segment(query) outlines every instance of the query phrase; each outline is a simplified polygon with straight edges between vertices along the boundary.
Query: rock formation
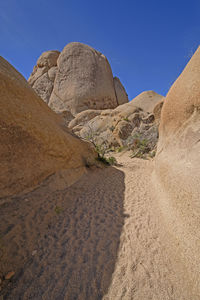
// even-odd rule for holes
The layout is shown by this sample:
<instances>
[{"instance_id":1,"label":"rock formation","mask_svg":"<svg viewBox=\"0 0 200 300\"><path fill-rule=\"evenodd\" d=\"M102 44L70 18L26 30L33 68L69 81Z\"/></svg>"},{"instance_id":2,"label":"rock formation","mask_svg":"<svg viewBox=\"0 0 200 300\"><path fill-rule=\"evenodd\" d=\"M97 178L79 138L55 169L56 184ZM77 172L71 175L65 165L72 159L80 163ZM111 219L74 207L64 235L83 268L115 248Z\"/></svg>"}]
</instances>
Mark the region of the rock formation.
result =
<instances>
[{"instance_id":1,"label":"rock formation","mask_svg":"<svg viewBox=\"0 0 200 300\"><path fill-rule=\"evenodd\" d=\"M48 103L52 92L55 78L57 70L57 60L59 56L60 52L58 51L48 51L43 53L42 54L37 61L37 65L34 68L32 73L29 79L28 80L29 83L40 97L47 103Z\"/></svg>"},{"instance_id":2,"label":"rock formation","mask_svg":"<svg viewBox=\"0 0 200 300\"><path fill-rule=\"evenodd\" d=\"M155 106L158 103L164 99L164 97L160 95L153 91L146 91L144 92L143 92L134 98L132 101L135 106L140 108L144 111L147 112L152 113Z\"/></svg>"},{"instance_id":3,"label":"rock formation","mask_svg":"<svg viewBox=\"0 0 200 300\"><path fill-rule=\"evenodd\" d=\"M0 155L1 159L0 176L0 197L14 194L35 186L48 176L60 170L60 175L67 185L73 182L85 171L85 165L93 164L95 155L89 144L81 141L70 133L63 125L63 119L52 111L36 94L26 81L21 74L16 71L8 62L1 57L0 60L0 109L1 113L0 128ZM50 54L39 59L38 68L47 68L55 65L55 61Z\"/></svg>"},{"instance_id":4,"label":"rock formation","mask_svg":"<svg viewBox=\"0 0 200 300\"><path fill-rule=\"evenodd\" d=\"M118 78L113 78L112 71L108 61L105 56L91 47L77 42L74 42L67 45L59 55L59 51L48 51L42 54L38 60L37 65L34 69L28 81L40 97L56 112L69 111L74 115L82 111L89 109L93 109L97 110L102 109L114 108L121 104L128 102L128 97L123 86Z\"/></svg>"},{"instance_id":5,"label":"rock formation","mask_svg":"<svg viewBox=\"0 0 200 300\"><path fill-rule=\"evenodd\" d=\"M200 187L200 166L199 168L200 140L200 49L199 47L182 73L170 89L166 97L161 114L160 136L156 158L156 182L159 183L161 195L159 198L159 202L165 221L170 227L171 233L174 238L174 243L176 247L176 253L178 253L178 259L182 259L183 265L186 265L186 272L195 295L200 295L200 287L198 277L199 272L200 246L199 242L200 238L200 207L199 203ZM191 295L191 299L195 299Z\"/></svg>"},{"instance_id":6,"label":"rock formation","mask_svg":"<svg viewBox=\"0 0 200 300\"><path fill-rule=\"evenodd\" d=\"M118 104L119 105L126 103L129 101L128 98L128 96L125 89L120 80L118 77L115 77L113 78L114 82L114 89L115 87L116 96Z\"/></svg>"},{"instance_id":7,"label":"rock formation","mask_svg":"<svg viewBox=\"0 0 200 300\"><path fill-rule=\"evenodd\" d=\"M161 113L164 102L164 100L161 100L161 101L156 104L153 110L153 112L155 119L158 124L160 123ZM164 97L162 98L164 99Z\"/></svg>"},{"instance_id":8,"label":"rock formation","mask_svg":"<svg viewBox=\"0 0 200 300\"><path fill-rule=\"evenodd\" d=\"M74 133L83 138L91 141L99 146L103 146L107 149L117 149L120 147L124 147L133 148L135 142L145 143L146 151L148 145L148 152L155 150L158 138L159 113L161 110L161 104L159 108L155 108L156 116L156 123L155 120L154 114L146 112L134 105L134 101L122 105L120 105L114 109L100 110L87 110L76 115L76 117L68 124L69 128L73 130ZM149 104L146 98L146 106Z\"/></svg>"}]
</instances>

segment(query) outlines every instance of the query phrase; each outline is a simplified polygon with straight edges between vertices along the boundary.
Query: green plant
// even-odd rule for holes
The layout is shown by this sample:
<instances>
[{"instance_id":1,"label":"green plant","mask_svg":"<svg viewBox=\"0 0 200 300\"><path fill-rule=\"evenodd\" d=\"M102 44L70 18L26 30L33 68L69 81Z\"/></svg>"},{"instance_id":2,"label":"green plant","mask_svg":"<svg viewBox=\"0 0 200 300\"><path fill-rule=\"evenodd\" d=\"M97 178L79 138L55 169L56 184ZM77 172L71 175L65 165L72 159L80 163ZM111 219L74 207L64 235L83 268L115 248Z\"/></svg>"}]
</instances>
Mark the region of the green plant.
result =
<instances>
[{"instance_id":1,"label":"green plant","mask_svg":"<svg viewBox=\"0 0 200 300\"><path fill-rule=\"evenodd\" d=\"M61 207L57 206L56 205L55 210L56 214L60 214L63 210Z\"/></svg>"},{"instance_id":2,"label":"green plant","mask_svg":"<svg viewBox=\"0 0 200 300\"><path fill-rule=\"evenodd\" d=\"M96 159L96 160L101 162L105 164L105 165L109 165L108 161L107 161L106 157L98 156Z\"/></svg>"},{"instance_id":3,"label":"green plant","mask_svg":"<svg viewBox=\"0 0 200 300\"><path fill-rule=\"evenodd\" d=\"M114 158L116 157L110 156L112 157L108 157L107 160L110 166L111 165L116 165L117 163L116 159Z\"/></svg>"},{"instance_id":4,"label":"green plant","mask_svg":"<svg viewBox=\"0 0 200 300\"><path fill-rule=\"evenodd\" d=\"M98 144L97 141L96 137L98 136L93 130L90 126L89 128L90 130L90 134L88 136L84 137L93 144L98 155L97 160L107 165L111 165L116 164L116 159L113 157L105 157L106 151L107 153L109 149L107 141L104 140L103 139L101 144Z\"/></svg>"},{"instance_id":5,"label":"green plant","mask_svg":"<svg viewBox=\"0 0 200 300\"><path fill-rule=\"evenodd\" d=\"M96 144L95 147L95 149L98 154L98 156L103 157L104 157L106 151L106 147L103 146L105 145L100 145Z\"/></svg>"},{"instance_id":6,"label":"green plant","mask_svg":"<svg viewBox=\"0 0 200 300\"><path fill-rule=\"evenodd\" d=\"M131 156L132 158L136 157L141 158L146 158L147 153L150 151L150 148L148 144L148 140L146 139L141 139L140 135L138 134L134 136L132 148L133 152Z\"/></svg>"},{"instance_id":7,"label":"green plant","mask_svg":"<svg viewBox=\"0 0 200 300\"><path fill-rule=\"evenodd\" d=\"M154 149L153 151L149 153L149 156L152 158L154 158L156 154L156 151Z\"/></svg>"},{"instance_id":8,"label":"green plant","mask_svg":"<svg viewBox=\"0 0 200 300\"><path fill-rule=\"evenodd\" d=\"M123 120L129 122L131 121L126 117L124 117Z\"/></svg>"},{"instance_id":9,"label":"green plant","mask_svg":"<svg viewBox=\"0 0 200 300\"><path fill-rule=\"evenodd\" d=\"M105 164L106 165L116 165L117 163L116 159L115 158L115 157L110 156L112 157L98 156L97 160Z\"/></svg>"},{"instance_id":10,"label":"green plant","mask_svg":"<svg viewBox=\"0 0 200 300\"><path fill-rule=\"evenodd\" d=\"M115 150L117 153L122 152L125 148L125 146L120 146L115 149Z\"/></svg>"}]
</instances>

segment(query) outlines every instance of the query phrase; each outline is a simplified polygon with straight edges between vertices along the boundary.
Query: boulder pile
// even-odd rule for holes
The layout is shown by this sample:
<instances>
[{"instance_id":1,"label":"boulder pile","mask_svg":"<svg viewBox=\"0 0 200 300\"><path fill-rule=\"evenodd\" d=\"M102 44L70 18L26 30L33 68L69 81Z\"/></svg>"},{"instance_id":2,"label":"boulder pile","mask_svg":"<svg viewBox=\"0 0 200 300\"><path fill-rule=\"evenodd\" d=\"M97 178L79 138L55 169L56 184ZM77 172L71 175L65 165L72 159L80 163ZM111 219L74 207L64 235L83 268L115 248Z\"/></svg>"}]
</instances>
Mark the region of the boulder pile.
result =
<instances>
[{"instance_id":1,"label":"boulder pile","mask_svg":"<svg viewBox=\"0 0 200 300\"><path fill-rule=\"evenodd\" d=\"M74 115L88 109L112 109L121 104L128 102L128 97L124 88L120 81L117 77L113 77L112 71L109 63L106 57L98 51L87 45L76 42L72 42L65 46L61 53L57 51L48 51L43 53L39 58L28 81L29 83L40 97L56 112L70 111Z\"/></svg>"},{"instance_id":2,"label":"boulder pile","mask_svg":"<svg viewBox=\"0 0 200 300\"><path fill-rule=\"evenodd\" d=\"M125 147L132 148L136 148L134 146L143 147L146 152L156 151L155 150L158 138L158 130L161 108L163 101L163 97L151 91L147 91L138 96L130 102L119 106L115 109L99 110L86 110L76 115L74 119L69 122L68 126L75 134L84 139L92 141L96 145L105 147L108 150L112 150L121 149ZM149 112L143 110L144 106L142 100L144 100L146 107L148 107ZM151 100L155 106L155 116ZM137 99L140 98L141 106Z\"/></svg>"}]
</instances>

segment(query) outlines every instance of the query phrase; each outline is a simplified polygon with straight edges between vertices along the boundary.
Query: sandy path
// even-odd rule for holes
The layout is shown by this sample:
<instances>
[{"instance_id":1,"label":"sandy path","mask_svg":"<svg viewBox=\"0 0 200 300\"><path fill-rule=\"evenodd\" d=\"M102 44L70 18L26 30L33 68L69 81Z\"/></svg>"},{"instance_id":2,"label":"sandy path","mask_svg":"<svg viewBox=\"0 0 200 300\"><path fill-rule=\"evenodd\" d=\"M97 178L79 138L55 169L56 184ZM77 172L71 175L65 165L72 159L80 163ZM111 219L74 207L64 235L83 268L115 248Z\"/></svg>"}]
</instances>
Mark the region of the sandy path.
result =
<instances>
[{"instance_id":1,"label":"sandy path","mask_svg":"<svg viewBox=\"0 0 200 300\"><path fill-rule=\"evenodd\" d=\"M176 258L171 257L171 253L169 249L171 246L171 240L164 241L162 236L169 238L163 230L167 229L161 224L162 220L157 202L154 196L155 190L152 184L152 180L153 162L139 159L130 159L128 152L122 155L118 155L117 161L124 166L118 169L123 170L125 175L125 184L124 213L130 216L126 218L120 238L120 248L115 266L115 270L112 276L112 282L109 288L109 292L104 296L103 300L120 299L131 299L138 300L145 299L161 300L172 299L176 300L191 299L188 295L186 284L178 273L179 267L176 262Z\"/></svg>"},{"instance_id":2,"label":"sandy path","mask_svg":"<svg viewBox=\"0 0 200 300\"><path fill-rule=\"evenodd\" d=\"M189 299L185 291L184 284L176 273L174 264L159 236L160 231L155 202L150 191L151 183L152 162L132 159L126 154L116 157L123 166L115 168L108 168L91 171L77 183L67 189L59 190L49 193L48 181L44 182L43 186L24 196L9 199L0 206L1 212L1 253L0 274L1 278L9 271L16 271L11 281L3 280L2 293L5 299L46 299L89 300L102 299L107 300L128 299L153 299L157 300L174 299Z\"/></svg>"}]
</instances>

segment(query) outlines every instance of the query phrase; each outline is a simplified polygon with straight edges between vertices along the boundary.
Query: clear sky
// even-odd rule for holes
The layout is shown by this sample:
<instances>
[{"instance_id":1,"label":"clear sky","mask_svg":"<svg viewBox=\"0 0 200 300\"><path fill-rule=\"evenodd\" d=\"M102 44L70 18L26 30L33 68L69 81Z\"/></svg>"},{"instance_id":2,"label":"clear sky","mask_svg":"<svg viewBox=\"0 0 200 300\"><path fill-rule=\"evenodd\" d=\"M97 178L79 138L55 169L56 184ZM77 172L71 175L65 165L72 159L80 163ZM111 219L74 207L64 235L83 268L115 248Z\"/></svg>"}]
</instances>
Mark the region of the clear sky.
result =
<instances>
[{"instance_id":1,"label":"clear sky","mask_svg":"<svg viewBox=\"0 0 200 300\"><path fill-rule=\"evenodd\" d=\"M77 41L88 44L101 52L108 58L113 71L113 75L119 77L127 91L130 100L145 90L154 90L164 96L173 82L180 73L199 44L200 34L200 0L181 1L175 0L106 0L97 1L93 0L0 0L0 55L7 59L15 68L28 78L38 58L42 52L56 49L61 51L66 44L73 41Z\"/></svg>"}]
</instances>

